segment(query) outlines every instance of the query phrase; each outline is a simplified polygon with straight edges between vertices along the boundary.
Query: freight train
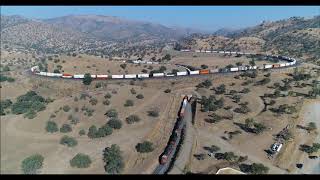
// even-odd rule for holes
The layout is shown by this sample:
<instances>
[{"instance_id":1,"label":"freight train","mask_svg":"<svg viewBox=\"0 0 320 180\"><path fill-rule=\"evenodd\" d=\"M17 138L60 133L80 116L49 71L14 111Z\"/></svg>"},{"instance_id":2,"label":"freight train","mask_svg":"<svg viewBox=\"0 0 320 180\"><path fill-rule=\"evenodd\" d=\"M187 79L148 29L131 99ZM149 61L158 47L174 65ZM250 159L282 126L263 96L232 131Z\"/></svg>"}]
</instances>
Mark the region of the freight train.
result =
<instances>
[{"instance_id":1,"label":"freight train","mask_svg":"<svg viewBox=\"0 0 320 180\"><path fill-rule=\"evenodd\" d=\"M261 66L241 66L229 68L211 69L191 70L186 67L187 71L178 72L174 73L161 73L139 74L131 74L109 75L103 74L99 75L90 75L94 79L101 79L99 80L108 79L133 79L156 78L162 78L180 76L203 75L212 74L222 72L234 72L252 70L258 69L260 70L269 69L292 66L296 64L296 59L285 56L270 55L266 55L249 53L240 52L222 51L207 51L209 50L203 51L197 50L194 52L205 53L214 53L225 54L248 55L255 55L269 57L278 59L288 61L287 63L275 64L265 64ZM41 72L38 66L31 67L31 73L42 76L61 78L70 79L83 79L85 74L77 74L59 73ZM185 50L181 52L192 52Z\"/></svg>"},{"instance_id":2,"label":"freight train","mask_svg":"<svg viewBox=\"0 0 320 180\"><path fill-rule=\"evenodd\" d=\"M186 95L183 99L181 106L181 108L178 114L178 118L176 122L171 135L169 139L169 141L163 152L159 158L159 163L162 165L168 163L168 160L171 155L173 155L174 152L176 148L179 143L181 138L181 134L183 127L185 124L186 123L182 120L183 118L185 113L185 109L187 105L188 101L190 101L190 97L189 99Z\"/></svg>"}]
</instances>

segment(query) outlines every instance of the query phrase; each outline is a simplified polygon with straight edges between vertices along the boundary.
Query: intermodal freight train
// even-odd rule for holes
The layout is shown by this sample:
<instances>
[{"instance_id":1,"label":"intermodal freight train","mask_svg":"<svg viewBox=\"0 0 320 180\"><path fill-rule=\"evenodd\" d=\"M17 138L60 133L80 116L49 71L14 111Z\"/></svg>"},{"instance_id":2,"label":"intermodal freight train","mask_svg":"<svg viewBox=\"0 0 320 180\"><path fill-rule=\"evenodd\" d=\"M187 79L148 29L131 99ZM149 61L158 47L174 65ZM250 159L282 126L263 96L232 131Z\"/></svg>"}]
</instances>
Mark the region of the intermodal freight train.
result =
<instances>
[{"instance_id":1,"label":"intermodal freight train","mask_svg":"<svg viewBox=\"0 0 320 180\"><path fill-rule=\"evenodd\" d=\"M281 60L289 61L287 63L275 64L265 64L261 66L241 66L229 68L212 69L208 69L196 70L187 68L186 67L187 71L172 73L158 73L142 74L108 75L104 74L100 75L90 75L94 79L133 79L156 78L160 78L180 76L204 75L224 72L234 72L251 70L258 69L262 70L264 69L268 69L284 67L292 66L296 64L296 59L285 56L270 55L266 55L249 53L240 52L222 51L208 51L210 50L203 51L197 50L194 52L203 53L214 53L225 54L248 55L255 55L275 58ZM61 78L72 79L84 79L84 74L74 74L62 73L64 74L59 73L41 72L38 67L39 66L35 66L31 68L31 73L42 76ZM181 52L191 52L191 50L184 50Z\"/></svg>"}]
</instances>

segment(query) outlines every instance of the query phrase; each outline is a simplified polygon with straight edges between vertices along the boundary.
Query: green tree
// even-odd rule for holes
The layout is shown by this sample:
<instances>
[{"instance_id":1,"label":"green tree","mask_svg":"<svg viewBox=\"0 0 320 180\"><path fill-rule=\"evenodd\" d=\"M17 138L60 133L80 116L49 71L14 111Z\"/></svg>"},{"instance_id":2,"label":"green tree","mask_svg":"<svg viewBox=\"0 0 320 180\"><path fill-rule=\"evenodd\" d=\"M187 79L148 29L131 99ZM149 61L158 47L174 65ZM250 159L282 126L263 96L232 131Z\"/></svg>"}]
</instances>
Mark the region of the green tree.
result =
<instances>
[{"instance_id":1,"label":"green tree","mask_svg":"<svg viewBox=\"0 0 320 180\"><path fill-rule=\"evenodd\" d=\"M46 127L46 131L52 133L57 132L59 130L57 124L53 121L48 121Z\"/></svg>"},{"instance_id":2,"label":"green tree","mask_svg":"<svg viewBox=\"0 0 320 180\"><path fill-rule=\"evenodd\" d=\"M203 64L201 66L202 69L207 69L209 67L207 65Z\"/></svg>"},{"instance_id":3,"label":"green tree","mask_svg":"<svg viewBox=\"0 0 320 180\"><path fill-rule=\"evenodd\" d=\"M118 117L118 114L116 110L115 109L111 109L109 110L104 114L107 115L109 118L116 117L114 118Z\"/></svg>"},{"instance_id":4,"label":"green tree","mask_svg":"<svg viewBox=\"0 0 320 180\"><path fill-rule=\"evenodd\" d=\"M134 104L132 100L126 100L125 104L123 105L126 107L135 105Z\"/></svg>"},{"instance_id":5,"label":"green tree","mask_svg":"<svg viewBox=\"0 0 320 180\"><path fill-rule=\"evenodd\" d=\"M70 161L70 165L73 167L82 168L88 168L92 162L89 156L85 154L79 153L77 155L73 157Z\"/></svg>"},{"instance_id":6,"label":"green tree","mask_svg":"<svg viewBox=\"0 0 320 180\"><path fill-rule=\"evenodd\" d=\"M138 99L143 99L145 97L141 94L139 94L135 97Z\"/></svg>"},{"instance_id":7,"label":"green tree","mask_svg":"<svg viewBox=\"0 0 320 180\"><path fill-rule=\"evenodd\" d=\"M77 140L72 137L66 136L67 135L63 136L60 140L60 144L65 145L69 147L73 147L77 145L78 144Z\"/></svg>"},{"instance_id":8,"label":"green tree","mask_svg":"<svg viewBox=\"0 0 320 180\"><path fill-rule=\"evenodd\" d=\"M72 131L72 127L68 124L63 124L61 128L60 127L60 132L65 133L71 132Z\"/></svg>"},{"instance_id":9,"label":"green tree","mask_svg":"<svg viewBox=\"0 0 320 180\"><path fill-rule=\"evenodd\" d=\"M96 136L98 131L96 126L94 125L93 125L89 128L88 133L89 134L87 134L89 138L96 138Z\"/></svg>"},{"instance_id":10,"label":"green tree","mask_svg":"<svg viewBox=\"0 0 320 180\"><path fill-rule=\"evenodd\" d=\"M80 137L81 136L86 134L85 130L83 129L82 128L79 132Z\"/></svg>"},{"instance_id":11,"label":"green tree","mask_svg":"<svg viewBox=\"0 0 320 180\"><path fill-rule=\"evenodd\" d=\"M141 120L139 116L135 115L131 115L126 118L126 122L129 124L134 124L132 123L139 122Z\"/></svg>"},{"instance_id":12,"label":"green tree","mask_svg":"<svg viewBox=\"0 0 320 180\"><path fill-rule=\"evenodd\" d=\"M139 143L137 144L135 148L136 148L137 152L144 153L152 152L154 149L153 145L152 143L148 141L143 141L145 142Z\"/></svg>"},{"instance_id":13,"label":"green tree","mask_svg":"<svg viewBox=\"0 0 320 180\"><path fill-rule=\"evenodd\" d=\"M113 118L109 120L108 123L109 126L114 129L120 129L122 127L122 123L119 119Z\"/></svg>"},{"instance_id":14,"label":"green tree","mask_svg":"<svg viewBox=\"0 0 320 180\"><path fill-rule=\"evenodd\" d=\"M124 167L124 161L122 155L122 153L119 146L115 144L112 144L111 147L106 147L103 152L103 159L105 163L105 165L104 167L106 172L110 174L118 174L122 172Z\"/></svg>"},{"instance_id":15,"label":"green tree","mask_svg":"<svg viewBox=\"0 0 320 180\"><path fill-rule=\"evenodd\" d=\"M90 85L92 81L92 78L90 73L86 73L84 76L83 80L83 84L86 85Z\"/></svg>"},{"instance_id":16,"label":"green tree","mask_svg":"<svg viewBox=\"0 0 320 180\"><path fill-rule=\"evenodd\" d=\"M38 173L38 170L42 168L43 164L44 157L43 156L39 154L34 154L36 155L32 155L26 158L22 161L22 165L21 165L23 173L26 174L34 174Z\"/></svg>"}]
</instances>

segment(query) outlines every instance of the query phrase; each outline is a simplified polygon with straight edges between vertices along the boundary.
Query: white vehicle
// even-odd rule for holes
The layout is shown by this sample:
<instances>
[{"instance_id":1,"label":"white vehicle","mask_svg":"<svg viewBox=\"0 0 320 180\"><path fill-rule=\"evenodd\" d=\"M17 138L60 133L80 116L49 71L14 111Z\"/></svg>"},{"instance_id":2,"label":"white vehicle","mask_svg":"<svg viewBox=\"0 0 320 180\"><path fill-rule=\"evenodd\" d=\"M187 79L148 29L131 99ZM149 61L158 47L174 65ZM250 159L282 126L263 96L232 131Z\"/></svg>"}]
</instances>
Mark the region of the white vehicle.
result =
<instances>
[{"instance_id":1,"label":"white vehicle","mask_svg":"<svg viewBox=\"0 0 320 180\"><path fill-rule=\"evenodd\" d=\"M164 73L155 73L154 72L153 77L163 77L164 75Z\"/></svg>"},{"instance_id":2,"label":"white vehicle","mask_svg":"<svg viewBox=\"0 0 320 180\"><path fill-rule=\"evenodd\" d=\"M138 78L149 78L149 74L138 74L138 76L137 74Z\"/></svg>"},{"instance_id":3,"label":"white vehicle","mask_svg":"<svg viewBox=\"0 0 320 180\"><path fill-rule=\"evenodd\" d=\"M183 76L187 75L187 74L186 70L185 72L177 72L177 76Z\"/></svg>"},{"instance_id":4,"label":"white vehicle","mask_svg":"<svg viewBox=\"0 0 320 180\"><path fill-rule=\"evenodd\" d=\"M123 76L126 78L127 79L136 78L136 74L127 74Z\"/></svg>"},{"instance_id":5,"label":"white vehicle","mask_svg":"<svg viewBox=\"0 0 320 180\"><path fill-rule=\"evenodd\" d=\"M120 79L124 78L124 75L112 75L112 79Z\"/></svg>"},{"instance_id":6,"label":"white vehicle","mask_svg":"<svg viewBox=\"0 0 320 180\"><path fill-rule=\"evenodd\" d=\"M197 71L190 71L190 75L194 75L199 74L199 70L195 70Z\"/></svg>"}]
</instances>

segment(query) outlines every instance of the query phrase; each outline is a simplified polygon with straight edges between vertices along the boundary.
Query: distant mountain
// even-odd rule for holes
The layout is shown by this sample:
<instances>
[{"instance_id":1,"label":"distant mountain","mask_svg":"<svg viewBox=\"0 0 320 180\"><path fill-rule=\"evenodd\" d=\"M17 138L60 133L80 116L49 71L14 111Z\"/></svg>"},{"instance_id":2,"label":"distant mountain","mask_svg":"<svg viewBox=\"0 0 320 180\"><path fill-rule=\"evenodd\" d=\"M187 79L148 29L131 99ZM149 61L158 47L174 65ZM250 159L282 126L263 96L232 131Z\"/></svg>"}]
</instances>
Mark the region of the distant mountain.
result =
<instances>
[{"instance_id":1,"label":"distant mountain","mask_svg":"<svg viewBox=\"0 0 320 180\"><path fill-rule=\"evenodd\" d=\"M320 16L315 16L315 17L307 19L299 17L293 17L288 19L272 22L264 22L256 26L251 27L239 30L222 29L209 36L191 36L184 38L180 41L180 46L187 48L197 49L201 48L206 49L220 49L240 51L260 52L279 53L277 54L289 55L297 57L301 57L304 59L319 63L320 65Z\"/></svg>"},{"instance_id":2,"label":"distant mountain","mask_svg":"<svg viewBox=\"0 0 320 180\"><path fill-rule=\"evenodd\" d=\"M67 16L44 20L44 22L62 27L68 27L81 32L85 33L90 34L102 40L131 40L136 41L156 39L157 40L170 39L174 39L178 38L182 36L187 33L185 31L177 30L158 24L145 22L128 20L121 18L112 16L90 15L71 15Z\"/></svg>"}]
</instances>

